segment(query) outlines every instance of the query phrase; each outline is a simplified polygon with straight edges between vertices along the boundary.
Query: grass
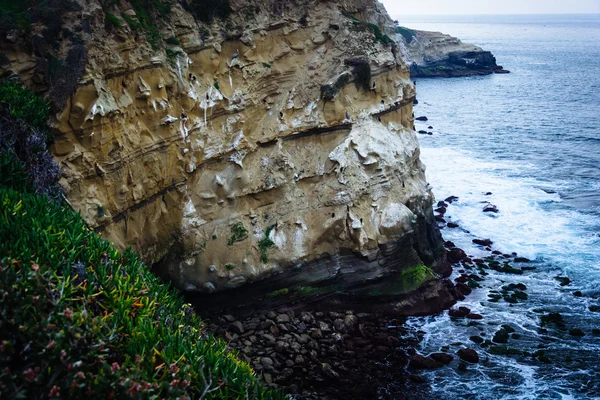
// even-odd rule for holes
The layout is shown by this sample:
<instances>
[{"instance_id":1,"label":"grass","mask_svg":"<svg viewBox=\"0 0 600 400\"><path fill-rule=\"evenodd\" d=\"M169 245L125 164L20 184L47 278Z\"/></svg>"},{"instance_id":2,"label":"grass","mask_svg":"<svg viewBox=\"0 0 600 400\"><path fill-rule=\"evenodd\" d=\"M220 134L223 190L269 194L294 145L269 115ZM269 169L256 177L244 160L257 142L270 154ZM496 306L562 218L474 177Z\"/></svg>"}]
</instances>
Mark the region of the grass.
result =
<instances>
[{"instance_id":1,"label":"grass","mask_svg":"<svg viewBox=\"0 0 600 400\"><path fill-rule=\"evenodd\" d=\"M425 265L419 265L405 269L398 274L389 285L372 291L368 294L372 296L385 296L409 293L420 288L423 284L437 277L435 272Z\"/></svg>"},{"instance_id":2,"label":"grass","mask_svg":"<svg viewBox=\"0 0 600 400\"><path fill-rule=\"evenodd\" d=\"M0 398L79 398L156 399L160 398L261 399L285 399L282 393L266 389L248 364L239 360L226 344L207 334L201 320L175 290L163 284L144 265L137 254L130 250L121 253L109 242L101 238L88 228L80 216L63 203L49 201L49 197L32 194L33 185L23 164L4 146L0 155L0 328Z\"/></svg>"},{"instance_id":3,"label":"grass","mask_svg":"<svg viewBox=\"0 0 600 400\"><path fill-rule=\"evenodd\" d=\"M272 65L268 63L262 62L262 66L265 68L270 69L272 68Z\"/></svg>"},{"instance_id":4,"label":"grass","mask_svg":"<svg viewBox=\"0 0 600 400\"><path fill-rule=\"evenodd\" d=\"M248 230L245 227L243 223L238 221L233 226L232 224L231 231L232 235L229 240L227 244L229 245L227 246L232 246L237 242L241 241L247 238L248 234Z\"/></svg>"},{"instance_id":5,"label":"grass","mask_svg":"<svg viewBox=\"0 0 600 400\"><path fill-rule=\"evenodd\" d=\"M177 37L173 36L167 39L166 38L166 43L170 45L176 46L180 46L181 44Z\"/></svg>"},{"instance_id":6,"label":"grass","mask_svg":"<svg viewBox=\"0 0 600 400\"><path fill-rule=\"evenodd\" d=\"M230 263L229 263L225 265L226 270L229 271L233 271L231 270L235 269L235 265Z\"/></svg>"},{"instance_id":7,"label":"grass","mask_svg":"<svg viewBox=\"0 0 600 400\"><path fill-rule=\"evenodd\" d=\"M265 233L265 234L264 238L259 241L258 244L260 255L261 262L265 263L265 265L268 261L267 252L267 250L275 245L275 243L269 238L270 234L275 227L275 225L271 225L273 226L268 227Z\"/></svg>"},{"instance_id":8,"label":"grass","mask_svg":"<svg viewBox=\"0 0 600 400\"><path fill-rule=\"evenodd\" d=\"M274 298L284 296L288 294L289 294L290 290L288 288L284 288L282 289L267 293L266 296L268 298Z\"/></svg>"}]
</instances>

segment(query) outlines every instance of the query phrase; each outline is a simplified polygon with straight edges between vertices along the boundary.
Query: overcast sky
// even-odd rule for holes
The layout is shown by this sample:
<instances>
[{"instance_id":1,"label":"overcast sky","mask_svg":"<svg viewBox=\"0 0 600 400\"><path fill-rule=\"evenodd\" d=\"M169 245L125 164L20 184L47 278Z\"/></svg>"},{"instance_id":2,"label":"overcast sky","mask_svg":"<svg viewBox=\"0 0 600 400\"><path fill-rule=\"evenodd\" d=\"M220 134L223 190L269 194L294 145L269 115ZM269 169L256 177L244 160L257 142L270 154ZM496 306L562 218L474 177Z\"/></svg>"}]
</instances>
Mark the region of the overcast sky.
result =
<instances>
[{"instance_id":1,"label":"overcast sky","mask_svg":"<svg viewBox=\"0 0 600 400\"><path fill-rule=\"evenodd\" d=\"M379 0L384 3L390 15L394 16L424 14L532 14L555 13L559 14L572 13L600 13L600 0L502 0L498 1L478 0Z\"/></svg>"}]
</instances>

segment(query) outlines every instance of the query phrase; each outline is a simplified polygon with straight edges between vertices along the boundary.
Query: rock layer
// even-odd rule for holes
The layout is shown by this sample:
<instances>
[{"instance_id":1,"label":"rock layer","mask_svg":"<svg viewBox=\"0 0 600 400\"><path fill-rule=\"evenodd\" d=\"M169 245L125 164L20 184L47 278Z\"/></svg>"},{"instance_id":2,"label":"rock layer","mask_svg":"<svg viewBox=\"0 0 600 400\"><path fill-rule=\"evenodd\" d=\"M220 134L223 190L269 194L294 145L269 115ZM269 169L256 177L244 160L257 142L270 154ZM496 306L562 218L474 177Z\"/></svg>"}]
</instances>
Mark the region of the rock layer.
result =
<instances>
[{"instance_id":1,"label":"rock layer","mask_svg":"<svg viewBox=\"0 0 600 400\"><path fill-rule=\"evenodd\" d=\"M431 210L433 199L419 155L418 142L413 127L412 106L415 95L408 66L398 51L399 36L383 7L376 0L338 2L303 0L294 2L231 0L233 14L225 21L216 21L210 26L199 23L177 2L173 2L170 19L159 23L162 37L174 37L167 51L153 50L139 33L131 32L125 23L120 29L107 28L105 12L97 1L84 1L85 9L71 18L90 25L81 34L88 47L87 69L66 107L55 115L53 152L64 171L61 183L70 202L90 225L121 248L133 246L158 273L188 293L213 293L314 265L324 280L351 274L347 287L381 279L404 268L424 264L439 267L443 250ZM10 62L2 71L18 73L30 86L44 90L35 72L36 56L23 51L16 40L2 46ZM113 14L135 18L135 11L124 1ZM401 251L385 254L390 247Z\"/></svg>"}]
</instances>

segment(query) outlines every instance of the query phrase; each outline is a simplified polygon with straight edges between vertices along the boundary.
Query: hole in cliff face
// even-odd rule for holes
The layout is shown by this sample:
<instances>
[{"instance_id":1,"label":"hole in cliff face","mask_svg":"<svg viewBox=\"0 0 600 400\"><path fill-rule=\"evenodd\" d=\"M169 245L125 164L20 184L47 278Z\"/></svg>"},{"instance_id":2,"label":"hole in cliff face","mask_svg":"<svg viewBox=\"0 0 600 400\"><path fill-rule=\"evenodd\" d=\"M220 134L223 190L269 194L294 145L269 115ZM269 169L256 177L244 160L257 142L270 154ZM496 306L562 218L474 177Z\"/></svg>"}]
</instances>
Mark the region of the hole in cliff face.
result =
<instances>
[{"instance_id":1,"label":"hole in cliff face","mask_svg":"<svg viewBox=\"0 0 600 400\"><path fill-rule=\"evenodd\" d=\"M175 237L171 245L164 256L152 264L150 270L154 274L164 283L178 283L173 281L178 275L178 267L181 260L180 255L184 254L184 247L182 238L178 237Z\"/></svg>"},{"instance_id":2,"label":"hole in cliff face","mask_svg":"<svg viewBox=\"0 0 600 400\"><path fill-rule=\"evenodd\" d=\"M335 213L332 213L331 217L334 218L335 218Z\"/></svg>"}]
</instances>

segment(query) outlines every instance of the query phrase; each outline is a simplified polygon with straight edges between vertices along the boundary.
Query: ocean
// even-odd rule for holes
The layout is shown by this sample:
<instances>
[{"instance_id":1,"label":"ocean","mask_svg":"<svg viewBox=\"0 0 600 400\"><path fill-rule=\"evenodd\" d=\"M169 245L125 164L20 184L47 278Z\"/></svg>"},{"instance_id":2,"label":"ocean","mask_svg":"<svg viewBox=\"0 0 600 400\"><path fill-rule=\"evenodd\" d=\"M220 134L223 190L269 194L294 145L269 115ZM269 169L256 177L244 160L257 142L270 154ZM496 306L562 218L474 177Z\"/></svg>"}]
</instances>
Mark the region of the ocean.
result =
<instances>
[{"instance_id":1,"label":"ocean","mask_svg":"<svg viewBox=\"0 0 600 400\"><path fill-rule=\"evenodd\" d=\"M444 368L422 374L429 382L409 396L416 399L600 399L600 311L593 312L600 304L600 15L499 16L395 16L403 27L447 33L491 51L510 74L448 79L418 79L415 116L427 116L429 121L416 124L416 128L433 131L433 135L419 135L423 160L427 167L427 176L438 201L456 195L460 200L448 207L447 219L458 224L460 228L442 230L443 236L477 258L488 254L471 242L475 238L490 238L494 243L493 248L504 253L514 252L533 261L527 265L536 268L521 275L511 275L493 271L461 304L484 316L482 321L454 320L446 315L408 319L412 334L422 338L420 351L424 354L445 350L452 353L463 347L471 347L479 352L481 363L459 370L457 361ZM469 338L476 336L490 340L504 323L516 330L504 346L512 355L496 355L491 346L483 348ZM526 285L527 300L512 304L503 301L491 302L488 293L502 293L502 287L511 283ZM565 327L550 323L542 324L542 316L560 312ZM498 206L499 214L482 213L484 201ZM571 282L563 287L557 276L570 278ZM574 336L572 329L580 329L584 336Z\"/></svg>"}]
</instances>

